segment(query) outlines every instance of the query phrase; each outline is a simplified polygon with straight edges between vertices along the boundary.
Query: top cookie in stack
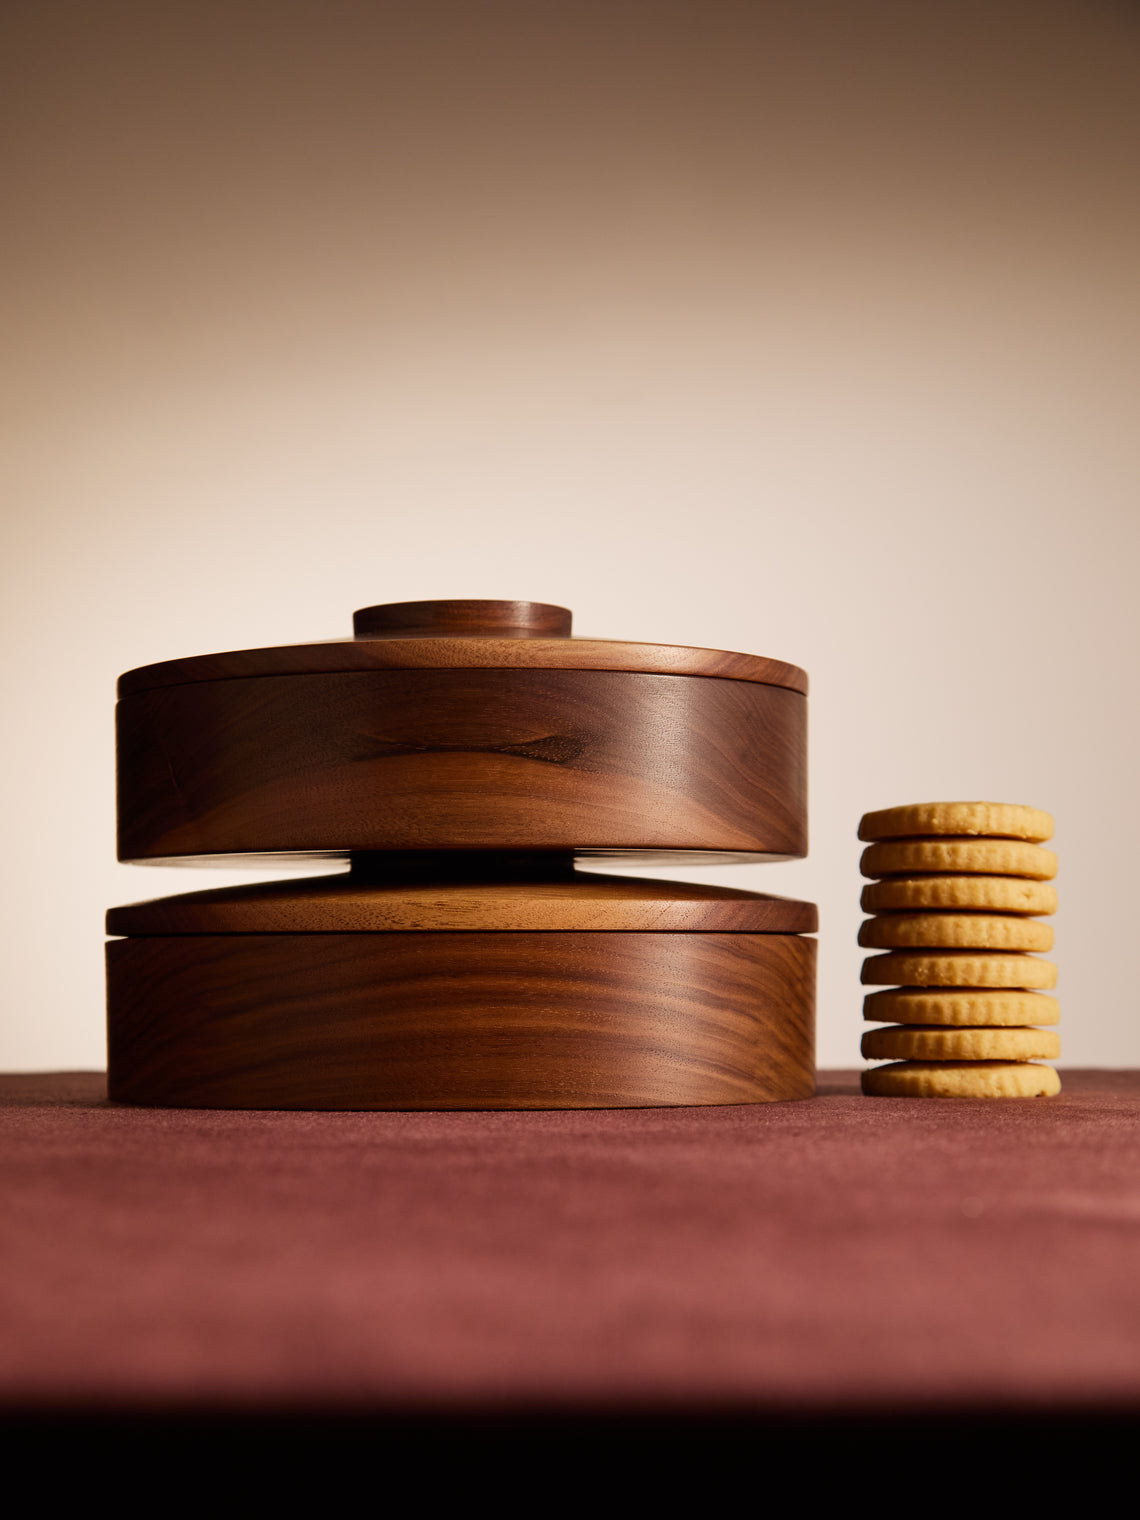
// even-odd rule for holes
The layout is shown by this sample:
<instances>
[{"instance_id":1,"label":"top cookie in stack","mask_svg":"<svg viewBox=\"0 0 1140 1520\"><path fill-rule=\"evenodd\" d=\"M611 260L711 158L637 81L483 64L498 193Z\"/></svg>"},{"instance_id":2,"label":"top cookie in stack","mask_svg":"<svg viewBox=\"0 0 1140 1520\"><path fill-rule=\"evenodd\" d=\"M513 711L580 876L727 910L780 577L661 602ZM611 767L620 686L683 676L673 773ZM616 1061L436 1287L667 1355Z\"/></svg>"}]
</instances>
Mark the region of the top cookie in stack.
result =
<instances>
[{"instance_id":1,"label":"top cookie in stack","mask_svg":"<svg viewBox=\"0 0 1140 1520\"><path fill-rule=\"evenodd\" d=\"M864 1092L920 1096L1026 1096L1057 1092L1060 1085L1054 1070L1031 1064L1033 1058L1056 1058L1060 1048L1056 1032L1030 1026L1055 1023L1060 1014L1055 1000L1038 990L1055 986L1057 968L1029 953L1052 949L1053 929L1033 919L1056 911L1056 856L1041 844L1053 834L1053 820L1046 812L1022 805L974 802L916 804L866 814L858 837L870 842L862 857L862 874L878 879L864 889L861 906L874 915L861 926L859 944L888 953L867 958L861 975L865 985L897 984L895 990L872 993L865 1001L864 1018L901 1026L867 1032L861 1045L865 1057L894 1059L897 1064L864 1072Z\"/></svg>"}]
</instances>

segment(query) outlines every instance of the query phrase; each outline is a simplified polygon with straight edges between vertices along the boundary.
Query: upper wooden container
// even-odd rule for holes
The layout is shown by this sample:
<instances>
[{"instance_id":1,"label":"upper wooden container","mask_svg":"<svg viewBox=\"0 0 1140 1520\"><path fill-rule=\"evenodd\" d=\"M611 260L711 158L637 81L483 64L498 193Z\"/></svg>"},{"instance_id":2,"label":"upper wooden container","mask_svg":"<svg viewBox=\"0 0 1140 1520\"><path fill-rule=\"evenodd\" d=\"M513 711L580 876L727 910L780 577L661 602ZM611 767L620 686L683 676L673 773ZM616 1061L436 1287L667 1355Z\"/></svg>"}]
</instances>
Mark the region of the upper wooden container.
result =
<instances>
[{"instance_id":1,"label":"upper wooden container","mask_svg":"<svg viewBox=\"0 0 1140 1520\"><path fill-rule=\"evenodd\" d=\"M222 653L165 662L129 671L120 679L117 718L119 859L157 864L223 856L277 864L378 852L445 850L546 851L630 859L701 855L746 860L794 858L806 854L806 675L794 666L762 657L687 647L571 638L568 610L529 602L443 601L389 604L356 612L354 639Z\"/></svg>"}]
</instances>

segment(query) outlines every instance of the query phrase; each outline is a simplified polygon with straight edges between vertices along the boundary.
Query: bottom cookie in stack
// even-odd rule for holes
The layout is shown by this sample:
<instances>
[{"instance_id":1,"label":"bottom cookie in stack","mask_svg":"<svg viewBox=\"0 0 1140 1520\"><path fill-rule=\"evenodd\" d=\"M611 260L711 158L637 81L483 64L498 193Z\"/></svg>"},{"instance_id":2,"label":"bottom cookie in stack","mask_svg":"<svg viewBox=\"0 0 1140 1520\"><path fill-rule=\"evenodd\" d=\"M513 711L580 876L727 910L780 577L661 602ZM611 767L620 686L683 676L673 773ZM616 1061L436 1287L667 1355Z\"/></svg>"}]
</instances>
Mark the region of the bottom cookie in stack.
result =
<instances>
[{"instance_id":1,"label":"bottom cookie in stack","mask_svg":"<svg viewBox=\"0 0 1140 1520\"><path fill-rule=\"evenodd\" d=\"M1034 1026L1055 1024L1060 1016L1056 1000L1038 991L1056 985L1056 967L1030 953L1052 948L1053 931L1032 916L1056 911L1056 894L1048 879L1055 874L1056 857L1038 844L1051 833L1052 820L1040 811L1006 804L917 804L864 816L859 837L874 841L863 857L863 874L882 878L864 889L862 907L875 915L860 928L859 944L888 952L867 958L861 978L866 985L898 984L892 990L873 993L865 999L864 1018L897 1026L868 1031L861 1040L863 1057L893 1062L864 1072L861 1086L866 1094L929 1097L1013 1097L1051 1095L1061 1090L1055 1070L1033 1063L1060 1055L1057 1032Z\"/></svg>"},{"instance_id":2,"label":"bottom cookie in stack","mask_svg":"<svg viewBox=\"0 0 1140 1520\"><path fill-rule=\"evenodd\" d=\"M1061 1091L1060 1079L1053 1068L1028 1061L978 1060L909 1061L874 1068L863 1073L861 1083L863 1094L873 1096L950 1097L975 1098L1053 1096Z\"/></svg>"}]
</instances>

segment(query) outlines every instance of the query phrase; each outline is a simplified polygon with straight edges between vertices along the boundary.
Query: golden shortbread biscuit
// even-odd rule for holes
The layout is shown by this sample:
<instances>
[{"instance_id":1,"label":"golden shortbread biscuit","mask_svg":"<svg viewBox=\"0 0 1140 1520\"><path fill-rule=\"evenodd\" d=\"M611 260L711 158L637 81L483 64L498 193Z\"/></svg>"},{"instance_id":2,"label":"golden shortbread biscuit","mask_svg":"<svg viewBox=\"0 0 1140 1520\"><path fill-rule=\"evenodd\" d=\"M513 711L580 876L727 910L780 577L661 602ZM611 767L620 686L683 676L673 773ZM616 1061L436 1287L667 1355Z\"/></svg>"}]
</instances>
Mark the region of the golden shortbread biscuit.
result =
<instances>
[{"instance_id":1,"label":"golden shortbread biscuit","mask_svg":"<svg viewBox=\"0 0 1140 1520\"><path fill-rule=\"evenodd\" d=\"M874 1022L971 1027L1050 1025L1059 1022L1060 1010L1057 999L1041 992L1012 990L989 990L900 987L868 994L864 1000L864 1020Z\"/></svg>"},{"instance_id":2,"label":"golden shortbread biscuit","mask_svg":"<svg viewBox=\"0 0 1140 1520\"><path fill-rule=\"evenodd\" d=\"M1060 1077L1052 1068L1027 1062L984 1061L970 1062L948 1061L944 1062L909 1061L870 1069L862 1073L862 1090L866 1095L885 1096L972 1098L1029 1097L1057 1094L1061 1088Z\"/></svg>"},{"instance_id":3,"label":"golden shortbread biscuit","mask_svg":"<svg viewBox=\"0 0 1140 1520\"><path fill-rule=\"evenodd\" d=\"M862 890L861 905L866 913L930 909L1050 915L1057 911L1057 890L1051 883L1010 876L954 875L926 875L893 878L868 883Z\"/></svg>"},{"instance_id":4,"label":"golden shortbread biscuit","mask_svg":"<svg viewBox=\"0 0 1140 1520\"><path fill-rule=\"evenodd\" d=\"M861 858L861 872L868 877L937 873L1005 875L1049 881L1057 874L1057 858L1055 853L1037 844L1014 840L946 838L890 841L868 845Z\"/></svg>"},{"instance_id":5,"label":"golden shortbread biscuit","mask_svg":"<svg viewBox=\"0 0 1140 1520\"><path fill-rule=\"evenodd\" d=\"M902 951L867 957L862 968L861 982L872 985L892 984L907 987L954 986L977 988L1047 989L1056 986L1057 970L1054 964L1026 954L956 950L929 953Z\"/></svg>"},{"instance_id":6,"label":"golden shortbread biscuit","mask_svg":"<svg viewBox=\"0 0 1140 1520\"><path fill-rule=\"evenodd\" d=\"M991 949L1001 951L1048 951L1053 948L1054 934L1052 928L1032 918L966 913L933 912L883 915L866 920L860 927L857 941L861 946L881 949L914 947Z\"/></svg>"},{"instance_id":7,"label":"golden shortbread biscuit","mask_svg":"<svg viewBox=\"0 0 1140 1520\"><path fill-rule=\"evenodd\" d=\"M1059 1035L1053 1030L1019 1027L989 1027L890 1026L867 1031L862 1035L861 1052L865 1058L880 1060L922 1060L945 1061L985 1060L1023 1061L1037 1059L1057 1059L1061 1051Z\"/></svg>"},{"instance_id":8,"label":"golden shortbread biscuit","mask_svg":"<svg viewBox=\"0 0 1140 1520\"><path fill-rule=\"evenodd\" d=\"M898 806L865 814L859 824L858 839L867 841L947 835L1004 838L1041 842L1053 837L1054 819L1044 811L1023 805L985 802L957 802L953 803L928 803Z\"/></svg>"}]
</instances>

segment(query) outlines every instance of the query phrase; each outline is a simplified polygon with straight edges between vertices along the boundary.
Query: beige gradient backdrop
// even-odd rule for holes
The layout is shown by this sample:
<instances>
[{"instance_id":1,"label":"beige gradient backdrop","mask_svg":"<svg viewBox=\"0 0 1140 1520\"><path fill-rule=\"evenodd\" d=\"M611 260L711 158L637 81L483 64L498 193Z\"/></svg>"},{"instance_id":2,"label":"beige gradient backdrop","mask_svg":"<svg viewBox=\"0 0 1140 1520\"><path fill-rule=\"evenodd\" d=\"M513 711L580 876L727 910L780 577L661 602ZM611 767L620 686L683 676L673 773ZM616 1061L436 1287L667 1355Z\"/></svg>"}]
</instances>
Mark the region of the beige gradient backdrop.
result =
<instances>
[{"instance_id":1,"label":"beige gradient backdrop","mask_svg":"<svg viewBox=\"0 0 1140 1520\"><path fill-rule=\"evenodd\" d=\"M821 906L820 1064L856 1064L860 1016L856 821L864 809L930 797L1023 800L1055 812L1061 865L1057 950L1068 1062L1140 1065L1136 985L1137 319L1140 21L1126 4L1048 0L519 3L13 1L3 8L7 190L3 356L5 421L3 1067L24 1069L102 1065L101 915L108 904L234 879L114 864L112 708L118 672L162 657L341 634L355 605L426 596L532 597L573 606L579 633L753 650L804 664L812 678L812 856L803 864L707 871L724 883L817 898Z\"/></svg>"}]
</instances>

